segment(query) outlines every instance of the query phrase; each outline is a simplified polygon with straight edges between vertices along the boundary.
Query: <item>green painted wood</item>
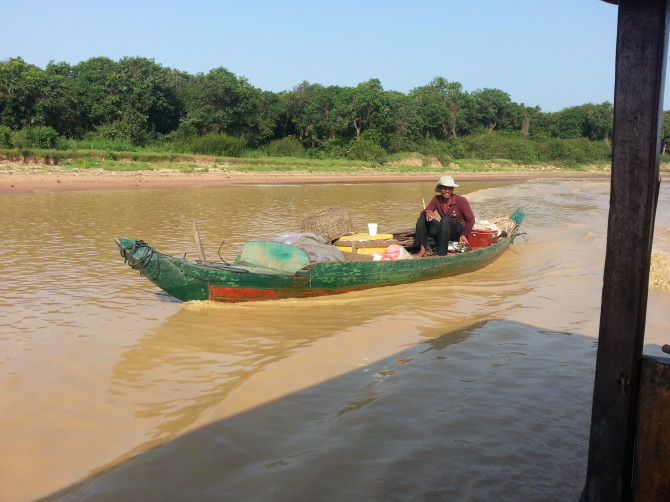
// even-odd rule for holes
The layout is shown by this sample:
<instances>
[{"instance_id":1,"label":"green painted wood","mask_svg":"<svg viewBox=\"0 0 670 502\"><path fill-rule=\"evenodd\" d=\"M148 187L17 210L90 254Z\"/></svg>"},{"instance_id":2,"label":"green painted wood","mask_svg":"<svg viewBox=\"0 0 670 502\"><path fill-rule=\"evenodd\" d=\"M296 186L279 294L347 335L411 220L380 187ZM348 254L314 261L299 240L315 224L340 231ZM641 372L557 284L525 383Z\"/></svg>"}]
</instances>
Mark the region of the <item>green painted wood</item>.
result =
<instances>
[{"instance_id":1,"label":"green painted wood","mask_svg":"<svg viewBox=\"0 0 670 502\"><path fill-rule=\"evenodd\" d=\"M520 225L525 218L525 213L523 209L522 208L518 208L509 218L514 221L515 221L517 225Z\"/></svg>"},{"instance_id":2,"label":"green painted wood","mask_svg":"<svg viewBox=\"0 0 670 502\"><path fill-rule=\"evenodd\" d=\"M296 247L283 243L271 241L251 241L244 245L235 263L250 265L289 272L295 272L305 267L310 261L308 257L304 251Z\"/></svg>"}]
</instances>

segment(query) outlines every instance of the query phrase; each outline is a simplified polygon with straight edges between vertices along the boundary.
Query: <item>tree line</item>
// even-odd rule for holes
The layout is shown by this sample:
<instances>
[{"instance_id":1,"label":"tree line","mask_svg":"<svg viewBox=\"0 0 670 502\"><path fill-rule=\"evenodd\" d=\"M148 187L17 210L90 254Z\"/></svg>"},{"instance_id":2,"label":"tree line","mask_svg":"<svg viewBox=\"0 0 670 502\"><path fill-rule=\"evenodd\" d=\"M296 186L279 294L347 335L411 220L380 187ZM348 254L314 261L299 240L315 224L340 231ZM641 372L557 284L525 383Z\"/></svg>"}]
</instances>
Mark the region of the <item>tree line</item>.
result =
<instances>
[{"instance_id":1,"label":"tree line","mask_svg":"<svg viewBox=\"0 0 670 502\"><path fill-rule=\"evenodd\" d=\"M0 62L0 148L40 147L44 148L103 147L147 148L235 156L251 149L262 150L270 155L351 156L373 161L384 155L405 152L418 152L451 158L484 156L533 162L548 156L574 155L576 149L600 157L609 155L609 140L612 134L613 104L585 104L550 113L512 101L509 94L495 87L466 91L461 84L439 77L406 93L385 90L378 79L371 79L354 87L329 86L305 82L283 92L262 91L223 67L194 75L158 64L154 60L141 57L126 57L116 61L102 56L72 65L64 62L51 62L43 69L18 57Z\"/></svg>"}]
</instances>

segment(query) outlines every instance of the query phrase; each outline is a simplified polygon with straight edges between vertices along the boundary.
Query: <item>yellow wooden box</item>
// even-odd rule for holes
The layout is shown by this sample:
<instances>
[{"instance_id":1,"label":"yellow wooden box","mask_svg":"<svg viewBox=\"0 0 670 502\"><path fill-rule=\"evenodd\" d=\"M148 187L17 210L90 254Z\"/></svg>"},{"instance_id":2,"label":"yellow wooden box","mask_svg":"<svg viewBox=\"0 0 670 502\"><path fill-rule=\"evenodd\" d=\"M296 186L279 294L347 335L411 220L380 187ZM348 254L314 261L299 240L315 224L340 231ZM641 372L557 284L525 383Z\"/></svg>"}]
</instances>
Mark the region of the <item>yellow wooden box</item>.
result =
<instances>
[{"instance_id":1,"label":"yellow wooden box","mask_svg":"<svg viewBox=\"0 0 670 502\"><path fill-rule=\"evenodd\" d=\"M393 234L379 234L372 236L367 233L355 233L357 234L347 235L334 242L334 245L343 252L351 252L361 254L367 254L371 255L375 252L384 252L389 245L399 243L393 239Z\"/></svg>"}]
</instances>

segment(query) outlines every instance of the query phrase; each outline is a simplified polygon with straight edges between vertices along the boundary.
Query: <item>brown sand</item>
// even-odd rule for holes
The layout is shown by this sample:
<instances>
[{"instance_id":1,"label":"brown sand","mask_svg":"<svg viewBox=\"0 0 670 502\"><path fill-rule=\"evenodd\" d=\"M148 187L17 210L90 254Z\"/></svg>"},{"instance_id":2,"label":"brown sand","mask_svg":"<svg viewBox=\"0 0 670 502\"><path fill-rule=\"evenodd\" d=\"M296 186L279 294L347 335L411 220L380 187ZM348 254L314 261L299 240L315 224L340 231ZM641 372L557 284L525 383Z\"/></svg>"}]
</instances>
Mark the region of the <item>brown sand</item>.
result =
<instances>
[{"instance_id":1,"label":"brown sand","mask_svg":"<svg viewBox=\"0 0 670 502\"><path fill-rule=\"evenodd\" d=\"M275 172L271 173L243 172L211 169L207 172L184 173L176 170L117 172L97 170L69 169L57 166L35 165L31 166L3 163L0 167L0 193L24 193L40 191L66 191L122 189L149 189L248 184L365 183L374 182L433 181L442 174L442 170L435 169L434 172L416 173L379 173L372 170L364 172L311 173L307 172ZM551 178L609 178L609 172L568 172L555 169L548 169L541 171L512 171L504 172L456 174L459 181L503 180Z\"/></svg>"}]
</instances>

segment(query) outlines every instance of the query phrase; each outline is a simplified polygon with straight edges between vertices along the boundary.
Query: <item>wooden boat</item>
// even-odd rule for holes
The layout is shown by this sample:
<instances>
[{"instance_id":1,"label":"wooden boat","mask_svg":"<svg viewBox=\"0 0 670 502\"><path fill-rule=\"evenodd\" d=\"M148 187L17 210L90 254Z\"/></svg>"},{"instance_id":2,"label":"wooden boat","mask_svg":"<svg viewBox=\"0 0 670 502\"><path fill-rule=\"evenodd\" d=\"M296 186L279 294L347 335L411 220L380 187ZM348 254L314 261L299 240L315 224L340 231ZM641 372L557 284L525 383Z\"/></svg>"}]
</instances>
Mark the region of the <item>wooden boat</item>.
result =
<instances>
[{"instance_id":1,"label":"wooden boat","mask_svg":"<svg viewBox=\"0 0 670 502\"><path fill-rule=\"evenodd\" d=\"M467 273L488 265L504 252L518 234L520 225L526 215L519 208L510 218L512 226L498 241L488 246L466 252L416 259L389 261L361 261L311 262L304 251L300 248L272 241L251 241L245 245L233 263L188 260L163 254L142 241L123 238L114 238L125 261L134 269L170 295L184 301L207 300L226 302L237 302L332 295L373 288L427 280Z\"/></svg>"}]
</instances>

